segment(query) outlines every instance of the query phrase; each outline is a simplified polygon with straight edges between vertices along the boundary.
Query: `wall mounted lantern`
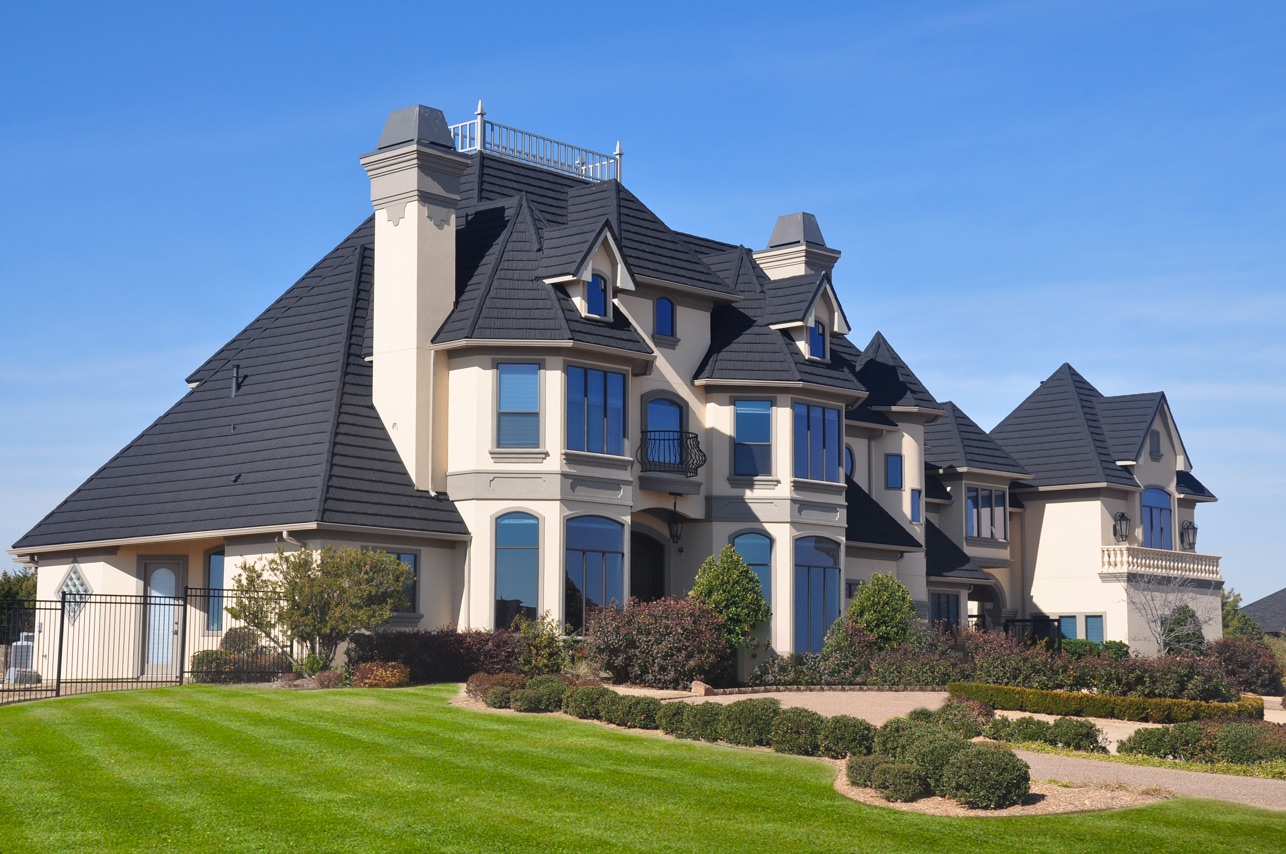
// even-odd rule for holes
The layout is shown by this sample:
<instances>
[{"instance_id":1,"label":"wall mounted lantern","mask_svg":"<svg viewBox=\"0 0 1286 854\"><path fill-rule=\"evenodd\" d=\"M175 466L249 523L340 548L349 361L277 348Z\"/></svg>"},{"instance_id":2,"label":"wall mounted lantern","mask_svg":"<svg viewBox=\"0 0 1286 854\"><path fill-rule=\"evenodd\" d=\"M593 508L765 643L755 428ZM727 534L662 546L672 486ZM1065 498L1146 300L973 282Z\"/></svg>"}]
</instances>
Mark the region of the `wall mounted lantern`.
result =
<instances>
[{"instance_id":1,"label":"wall mounted lantern","mask_svg":"<svg viewBox=\"0 0 1286 854\"><path fill-rule=\"evenodd\" d=\"M1123 512L1119 512L1114 516L1113 529L1113 533L1115 540L1119 543L1124 542L1129 539L1131 531L1132 524L1131 520L1127 514Z\"/></svg>"},{"instance_id":2,"label":"wall mounted lantern","mask_svg":"<svg viewBox=\"0 0 1286 854\"><path fill-rule=\"evenodd\" d=\"M1194 551L1196 547L1197 532L1199 528L1191 521L1183 521L1179 535L1181 547L1185 550Z\"/></svg>"},{"instance_id":3,"label":"wall mounted lantern","mask_svg":"<svg viewBox=\"0 0 1286 854\"><path fill-rule=\"evenodd\" d=\"M674 500L672 513L668 523L668 531L671 542L675 544L679 543L682 534L683 526L683 519L677 510L677 494L671 493Z\"/></svg>"}]
</instances>

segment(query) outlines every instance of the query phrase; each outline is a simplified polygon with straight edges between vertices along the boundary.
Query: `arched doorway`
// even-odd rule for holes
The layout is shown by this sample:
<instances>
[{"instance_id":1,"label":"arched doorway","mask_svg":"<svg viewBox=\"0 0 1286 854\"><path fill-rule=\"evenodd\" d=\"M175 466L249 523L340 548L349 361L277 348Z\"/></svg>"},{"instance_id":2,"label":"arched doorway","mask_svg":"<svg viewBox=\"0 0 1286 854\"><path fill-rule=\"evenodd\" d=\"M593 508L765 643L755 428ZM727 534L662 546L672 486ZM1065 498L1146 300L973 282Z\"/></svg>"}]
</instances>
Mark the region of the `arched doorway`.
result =
<instances>
[{"instance_id":1,"label":"arched doorway","mask_svg":"<svg viewBox=\"0 0 1286 854\"><path fill-rule=\"evenodd\" d=\"M635 598L642 602L650 602L665 597L665 565L667 548L659 539L637 530L632 530L631 538L630 597Z\"/></svg>"}]
</instances>

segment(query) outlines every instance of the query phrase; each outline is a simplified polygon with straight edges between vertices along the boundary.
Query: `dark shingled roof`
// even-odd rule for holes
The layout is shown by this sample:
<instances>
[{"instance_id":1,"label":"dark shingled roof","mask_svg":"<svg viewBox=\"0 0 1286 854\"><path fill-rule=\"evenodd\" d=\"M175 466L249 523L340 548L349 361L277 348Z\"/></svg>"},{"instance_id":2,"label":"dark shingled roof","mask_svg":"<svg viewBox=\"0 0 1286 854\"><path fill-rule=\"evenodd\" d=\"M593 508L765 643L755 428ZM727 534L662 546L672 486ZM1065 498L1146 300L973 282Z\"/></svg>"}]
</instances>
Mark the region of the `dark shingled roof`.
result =
<instances>
[{"instance_id":1,"label":"dark shingled roof","mask_svg":"<svg viewBox=\"0 0 1286 854\"><path fill-rule=\"evenodd\" d=\"M1240 608L1240 611L1256 620L1263 631L1268 632L1282 633L1286 632L1286 588L1283 589L1262 598Z\"/></svg>"},{"instance_id":2,"label":"dark shingled roof","mask_svg":"<svg viewBox=\"0 0 1286 854\"><path fill-rule=\"evenodd\" d=\"M824 273L811 273L802 275L778 279L771 282L771 297L763 312L763 321L768 324L793 323L802 323L830 278Z\"/></svg>"},{"instance_id":3,"label":"dark shingled roof","mask_svg":"<svg viewBox=\"0 0 1286 854\"><path fill-rule=\"evenodd\" d=\"M370 401L371 366L362 356L373 271L373 220L368 220L191 376L200 383L92 476L14 545L20 548L230 529L310 523L359 524L426 533L467 534L451 501L415 489ZM231 394L235 369L241 381L235 396Z\"/></svg>"},{"instance_id":4,"label":"dark shingled roof","mask_svg":"<svg viewBox=\"0 0 1286 854\"><path fill-rule=\"evenodd\" d=\"M1190 472L1178 471L1176 475L1176 483L1178 495L1216 500L1215 495L1194 476Z\"/></svg>"},{"instance_id":5,"label":"dark shingled roof","mask_svg":"<svg viewBox=\"0 0 1286 854\"><path fill-rule=\"evenodd\" d=\"M1116 464L1110 441L1102 423L1097 404L1104 396L1069 365L1065 363L991 431L991 435L1030 475L1030 482L1037 486L1105 483L1138 488L1138 482L1129 471Z\"/></svg>"},{"instance_id":6,"label":"dark shingled roof","mask_svg":"<svg viewBox=\"0 0 1286 854\"><path fill-rule=\"evenodd\" d=\"M1028 472L961 410L953 402L947 401L939 404L946 414L937 420L925 425L925 459L940 469L953 469L972 468L1007 473L1026 478Z\"/></svg>"},{"instance_id":7,"label":"dark shingled roof","mask_svg":"<svg viewBox=\"0 0 1286 854\"><path fill-rule=\"evenodd\" d=\"M869 393L869 397L863 402L862 407L918 407L935 411L942 408L880 332L876 332L871 341L858 360L855 372L858 379Z\"/></svg>"},{"instance_id":8,"label":"dark shingled roof","mask_svg":"<svg viewBox=\"0 0 1286 854\"><path fill-rule=\"evenodd\" d=\"M925 499L930 500L936 500L948 502L952 501L952 496L940 478L935 474L936 468L930 464L926 464L925 483Z\"/></svg>"},{"instance_id":9,"label":"dark shingled roof","mask_svg":"<svg viewBox=\"0 0 1286 854\"><path fill-rule=\"evenodd\" d=\"M847 522L846 537L847 542L873 544L913 549L921 549L921 543L908 531L871 496L850 478L846 483Z\"/></svg>"},{"instance_id":10,"label":"dark shingled roof","mask_svg":"<svg viewBox=\"0 0 1286 854\"><path fill-rule=\"evenodd\" d=\"M1096 401L1100 421L1108 437L1109 447L1115 460L1124 461L1137 461L1142 455L1149 430L1165 400L1164 394L1159 392L1140 394L1104 397Z\"/></svg>"},{"instance_id":11,"label":"dark shingled roof","mask_svg":"<svg viewBox=\"0 0 1286 854\"><path fill-rule=\"evenodd\" d=\"M990 582L994 583L995 579L982 570L948 535L932 522L926 520L925 540L926 572L927 577Z\"/></svg>"}]
</instances>

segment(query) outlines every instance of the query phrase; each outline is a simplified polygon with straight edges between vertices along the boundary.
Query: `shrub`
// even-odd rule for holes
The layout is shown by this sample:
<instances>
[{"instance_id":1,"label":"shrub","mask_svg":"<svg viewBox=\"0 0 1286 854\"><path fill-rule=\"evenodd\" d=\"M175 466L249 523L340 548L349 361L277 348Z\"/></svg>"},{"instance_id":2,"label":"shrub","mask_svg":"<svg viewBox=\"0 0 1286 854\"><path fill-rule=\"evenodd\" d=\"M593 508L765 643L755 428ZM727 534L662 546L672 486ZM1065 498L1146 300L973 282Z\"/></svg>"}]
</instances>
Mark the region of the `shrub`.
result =
<instances>
[{"instance_id":1,"label":"shrub","mask_svg":"<svg viewBox=\"0 0 1286 854\"><path fill-rule=\"evenodd\" d=\"M402 664L395 662L368 662L355 666L352 675L352 681L355 686L369 688L394 688L406 686L410 683L409 668Z\"/></svg>"},{"instance_id":2,"label":"shrub","mask_svg":"<svg viewBox=\"0 0 1286 854\"><path fill-rule=\"evenodd\" d=\"M876 769L892 763L892 759L886 755L877 753L865 756L852 756L848 759L846 771L847 779L852 785L867 788L873 787L873 776Z\"/></svg>"},{"instance_id":3,"label":"shrub","mask_svg":"<svg viewBox=\"0 0 1286 854\"><path fill-rule=\"evenodd\" d=\"M604 697L615 696L615 692L603 686L587 686L570 689L564 696L563 710L572 716L583 719L601 719L601 708Z\"/></svg>"},{"instance_id":4,"label":"shrub","mask_svg":"<svg viewBox=\"0 0 1286 854\"><path fill-rule=\"evenodd\" d=\"M240 626L228 629L221 640L220 649L226 652L234 654L244 654L257 652L261 646L262 636L259 631L249 626Z\"/></svg>"},{"instance_id":5,"label":"shrub","mask_svg":"<svg viewBox=\"0 0 1286 854\"><path fill-rule=\"evenodd\" d=\"M569 684L565 677L549 674L531 677L525 689L534 692L538 695L541 708L540 710L546 712L552 712L561 710L564 693L569 689Z\"/></svg>"},{"instance_id":6,"label":"shrub","mask_svg":"<svg viewBox=\"0 0 1286 854\"><path fill-rule=\"evenodd\" d=\"M1241 639L1225 638L1211 642L1207 651L1218 663L1224 675L1237 691L1246 693L1278 695L1283 693L1282 668L1271 651L1263 644Z\"/></svg>"},{"instance_id":7,"label":"shrub","mask_svg":"<svg viewBox=\"0 0 1286 854\"><path fill-rule=\"evenodd\" d=\"M1028 645L1018 638L1000 633L981 631L966 634L966 645L973 664L975 681L991 684L1045 689L1062 687L1061 662L1042 644Z\"/></svg>"},{"instance_id":8,"label":"shrub","mask_svg":"<svg viewBox=\"0 0 1286 854\"><path fill-rule=\"evenodd\" d=\"M772 698L756 698L736 701L724 707L720 725L720 736L722 740L731 744L746 746L767 746L771 743L772 727L781 712L780 702Z\"/></svg>"},{"instance_id":9,"label":"shrub","mask_svg":"<svg viewBox=\"0 0 1286 854\"><path fill-rule=\"evenodd\" d=\"M1013 719L998 717L994 719L985 732L988 737L999 741L1053 743L1052 727L1050 723L1028 716Z\"/></svg>"},{"instance_id":10,"label":"shrub","mask_svg":"<svg viewBox=\"0 0 1286 854\"><path fill-rule=\"evenodd\" d=\"M487 694L485 699L485 703L489 708L506 709L510 707L511 699L511 689L498 686L491 689Z\"/></svg>"},{"instance_id":11,"label":"shrub","mask_svg":"<svg viewBox=\"0 0 1286 854\"><path fill-rule=\"evenodd\" d=\"M915 734L908 746L907 759L921 771L931 791L937 794L945 794L943 775L948 764L956 755L970 745L970 742L958 735L936 727L928 727Z\"/></svg>"},{"instance_id":12,"label":"shrub","mask_svg":"<svg viewBox=\"0 0 1286 854\"><path fill-rule=\"evenodd\" d=\"M692 681L708 679L723 672L731 663L731 650L726 641L723 620L706 605L693 601L663 599L644 604L633 599L626 610L606 608L597 611L589 618L585 642L586 652L600 662L616 683L626 681L658 688L687 688Z\"/></svg>"},{"instance_id":13,"label":"shrub","mask_svg":"<svg viewBox=\"0 0 1286 854\"><path fill-rule=\"evenodd\" d=\"M640 696L624 696L614 707L614 716L611 722L619 726L641 729L654 730L658 728L657 717L662 707L662 703L654 697Z\"/></svg>"},{"instance_id":14,"label":"shrub","mask_svg":"<svg viewBox=\"0 0 1286 854\"><path fill-rule=\"evenodd\" d=\"M754 628L768 621L771 613L757 575L731 545L726 545L718 554L707 558L699 569L689 596L692 601L704 604L722 619L724 637L729 647L734 648L746 640Z\"/></svg>"},{"instance_id":15,"label":"shrub","mask_svg":"<svg viewBox=\"0 0 1286 854\"><path fill-rule=\"evenodd\" d=\"M534 690L526 689L512 690L510 697L510 708L516 711L526 713L538 713L548 711L540 694Z\"/></svg>"},{"instance_id":16,"label":"shrub","mask_svg":"<svg viewBox=\"0 0 1286 854\"><path fill-rule=\"evenodd\" d=\"M856 625L872 638L876 649L891 649L903 643L916 619L914 604L907 588L891 574L874 573L869 580L858 582L856 590L843 619Z\"/></svg>"},{"instance_id":17,"label":"shrub","mask_svg":"<svg viewBox=\"0 0 1286 854\"><path fill-rule=\"evenodd\" d=\"M770 655L755 670L749 678L752 685L816 685L823 684L823 657L816 653L792 653L785 655Z\"/></svg>"},{"instance_id":18,"label":"shrub","mask_svg":"<svg viewBox=\"0 0 1286 854\"><path fill-rule=\"evenodd\" d=\"M983 729L994 717L994 710L984 704L971 700L948 700L933 714L932 721L938 725L967 739L973 738L981 734Z\"/></svg>"},{"instance_id":19,"label":"shrub","mask_svg":"<svg viewBox=\"0 0 1286 854\"><path fill-rule=\"evenodd\" d=\"M339 670L323 670L312 677L317 688L322 689L333 689L343 687L346 680L343 672Z\"/></svg>"},{"instance_id":20,"label":"shrub","mask_svg":"<svg viewBox=\"0 0 1286 854\"><path fill-rule=\"evenodd\" d=\"M911 721L906 718L892 718L879 728L876 734L873 747L875 752L887 755L895 762L904 762L908 760L910 744L917 738L919 733L927 729L934 728L932 724Z\"/></svg>"},{"instance_id":21,"label":"shrub","mask_svg":"<svg viewBox=\"0 0 1286 854\"><path fill-rule=\"evenodd\" d=\"M561 672L567 661L562 626L549 615L545 614L535 621L520 615L515 618L512 627L518 634L520 641L516 648L521 671L534 675L555 674Z\"/></svg>"},{"instance_id":22,"label":"shrub","mask_svg":"<svg viewBox=\"0 0 1286 854\"><path fill-rule=\"evenodd\" d=\"M598 720L610 723L616 719L617 711L619 705L624 699L623 695L609 689L609 693L600 697L598 705Z\"/></svg>"},{"instance_id":23,"label":"shrub","mask_svg":"<svg viewBox=\"0 0 1286 854\"><path fill-rule=\"evenodd\" d=\"M1192 608L1186 604L1177 606L1167 615L1161 618L1160 625L1164 653L1183 653L1200 654L1204 649L1206 644L1200 619Z\"/></svg>"},{"instance_id":24,"label":"shrub","mask_svg":"<svg viewBox=\"0 0 1286 854\"><path fill-rule=\"evenodd\" d=\"M1107 752L1102 740L1103 733L1092 721L1068 717L1060 717L1050 726L1050 737L1053 743L1059 746L1076 750L1091 752Z\"/></svg>"},{"instance_id":25,"label":"shrub","mask_svg":"<svg viewBox=\"0 0 1286 854\"><path fill-rule=\"evenodd\" d=\"M914 709L907 713L906 718L912 722L921 723L929 723L934 721L934 712L928 708L922 707Z\"/></svg>"},{"instance_id":26,"label":"shrub","mask_svg":"<svg viewBox=\"0 0 1286 854\"><path fill-rule=\"evenodd\" d=\"M821 736L825 718L816 712L801 708L788 708L781 711L773 724L770 743L773 750L780 753L808 756L815 756L819 753Z\"/></svg>"},{"instance_id":27,"label":"shrub","mask_svg":"<svg viewBox=\"0 0 1286 854\"><path fill-rule=\"evenodd\" d=\"M1115 660L1126 659L1130 657L1130 649L1128 643L1119 641L1104 641L1101 646L1101 654L1105 657Z\"/></svg>"},{"instance_id":28,"label":"shrub","mask_svg":"<svg viewBox=\"0 0 1286 854\"><path fill-rule=\"evenodd\" d=\"M952 683L947 687L953 699L967 697L980 700L996 708L1049 714L1109 718L1164 723L1209 718L1246 717L1263 718L1263 698L1247 696L1233 702L1210 702L1141 697L1123 697L1089 693L1033 690L1013 687L972 683Z\"/></svg>"},{"instance_id":29,"label":"shrub","mask_svg":"<svg viewBox=\"0 0 1286 854\"><path fill-rule=\"evenodd\" d=\"M190 668L192 681L205 684L221 684L230 682L232 678L230 673L233 657L231 653L221 650L203 650L192 655Z\"/></svg>"},{"instance_id":30,"label":"shrub","mask_svg":"<svg viewBox=\"0 0 1286 854\"><path fill-rule=\"evenodd\" d=\"M1261 760L1262 756L1259 749L1260 733L1254 726L1242 723L1229 723L1220 728L1216 738L1218 758L1223 761L1241 764L1252 764Z\"/></svg>"},{"instance_id":31,"label":"shrub","mask_svg":"<svg viewBox=\"0 0 1286 854\"><path fill-rule=\"evenodd\" d=\"M476 700L484 700L491 690L496 687L504 687L512 691L527 687L528 677L517 673L475 673L466 681L465 690L467 695Z\"/></svg>"},{"instance_id":32,"label":"shrub","mask_svg":"<svg viewBox=\"0 0 1286 854\"><path fill-rule=\"evenodd\" d=\"M873 725L862 719L845 715L838 715L826 719L822 728L819 747L822 755L834 759L870 754L873 749L876 729Z\"/></svg>"},{"instance_id":33,"label":"shrub","mask_svg":"<svg viewBox=\"0 0 1286 854\"><path fill-rule=\"evenodd\" d=\"M347 654L348 663L353 666L370 661L394 661L407 665L414 683L463 681L472 674L516 672L519 668L518 647L521 639L516 633L505 631L472 631L460 632L450 629L424 631L382 630L358 634L350 638Z\"/></svg>"},{"instance_id":34,"label":"shrub","mask_svg":"<svg viewBox=\"0 0 1286 854\"><path fill-rule=\"evenodd\" d=\"M1118 754L1123 755L1132 754L1160 758L1168 758L1176 755L1169 727L1147 727L1136 729L1132 735L1120 741L1117 747Z\"/></svg>"},{"instance_id":35,"label":"shrub","mask_svg":"<svg viewBox=\"0 0 1286 854\"><path fill-rule=\"evenodd\" d=\"M928 794L927 784L920 769L913 765L902 763L891 763L877 766L872 773L872 785L887 801L908 802L917 800Z\"/></svg>"},{"instance_id":36,"label":"shrub","mask_svg":"<svg viewBox=\"0 0 1286 854\"><path fill-rule=\"evenodd\" d=\"M683 723L684 737L712 742L720 739L721 722L724 706L718 703L709 701L697 704L687 704Z\"/></svg>"},{"instance_id":37,"label":"shrub","mask_svg":"<svg viewBox=\"0 0 1286 854\"><path fill-rule=\"evenodd\" d=\"M658 729L670 735L681 738L686 737L685 723L688 704L676 701L663 704L657 715Z\"/></svg>"},{"instance_id":38,"label":"shrub","mask_svg":"<svg viewBox=\"0 0 1286 854\"><path fill-rule=\"evenodd\" d=\"M299 659L298 663L299 669L303 672L305 676L313 677L329 667L330 662L320 655L315 653L307 653Z\"/></svg>"},{"instance_id":39,"label":"shrub","mask_svg":"<svg viewBox=\"0 0 1286 854\"><path fill-rule=\"evenodd\" d=\"M947 765L943 774L943 791L963 805L974 808L1000 809L1021 803L1030 792L1030 767L1011 751L996 745L971 744L954 756Z\"/></svg>"},{"instance_id":40,"label":"shrub","mask_svg":"<svg viewBox=\"0 0 1286 854\"><path fill-rule=\"evenodd\" d=\"M1098 654L1100 648L1097 643L1084 639L1069 638L1061 640L1061 651L1065 656L1074 661L1078 661L1090 656Z\"/></svg>"}]
</instances>

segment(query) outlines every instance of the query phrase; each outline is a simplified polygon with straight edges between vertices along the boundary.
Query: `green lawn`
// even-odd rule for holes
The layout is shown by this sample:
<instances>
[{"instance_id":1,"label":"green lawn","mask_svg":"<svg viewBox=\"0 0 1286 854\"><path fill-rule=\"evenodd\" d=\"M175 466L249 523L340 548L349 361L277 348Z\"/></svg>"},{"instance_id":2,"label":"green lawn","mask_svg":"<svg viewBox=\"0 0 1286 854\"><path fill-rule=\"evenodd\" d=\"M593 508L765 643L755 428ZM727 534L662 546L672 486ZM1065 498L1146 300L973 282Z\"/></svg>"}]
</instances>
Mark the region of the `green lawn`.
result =
<instances>
[{"instance_id":1,"label":"green lawn","mask_svg":"<svg viewBox=\"0 0 1286 854\"><path fill-rule=\"evenodd\" d=\"M1030 819L942 819L856 805L833 792L831 767L819 761L649 737L551 717L484 714L447 706L454 687L313 692L193 686L80 697L0 708L0 852L109 851L494 852L687 851L702 852L995 851L1234 852L1286 850L1286 815L1212 802L1183 800L1130 811Z\"/></svg>"}]
</instances>

